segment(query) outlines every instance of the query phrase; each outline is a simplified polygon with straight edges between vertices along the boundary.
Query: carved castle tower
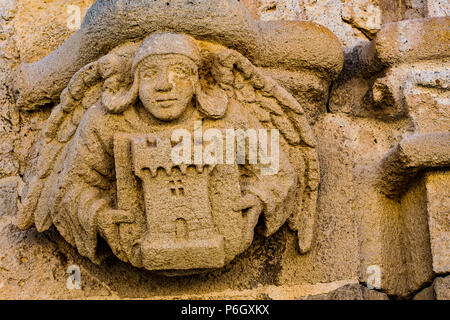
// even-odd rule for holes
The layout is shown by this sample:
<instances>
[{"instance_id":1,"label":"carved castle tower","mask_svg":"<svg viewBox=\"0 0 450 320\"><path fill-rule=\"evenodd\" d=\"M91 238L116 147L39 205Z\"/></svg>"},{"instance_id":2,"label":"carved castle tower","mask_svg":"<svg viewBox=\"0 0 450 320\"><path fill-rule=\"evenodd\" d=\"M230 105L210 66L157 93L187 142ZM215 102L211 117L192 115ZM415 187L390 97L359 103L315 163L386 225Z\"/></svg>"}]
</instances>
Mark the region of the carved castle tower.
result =
<instances>
[{"instance_id":1,"label":"carved castle tower","mask_svg":"<svg viewBox=\"0 0 450 320\"><path fill-rule=\"evenodd\" d=\"M181 269L214 268L224 266L224 250L223 237L218 234L213 220L209 198L209 179L214 166L206 165L174 165L171 158L171 144L170 139L147 135L146 136L134 137L131 142L134 174L141 179L148 227L147 234L142 244L144 264L148 267L160 270Z\"/></svg>"}]
</instances>

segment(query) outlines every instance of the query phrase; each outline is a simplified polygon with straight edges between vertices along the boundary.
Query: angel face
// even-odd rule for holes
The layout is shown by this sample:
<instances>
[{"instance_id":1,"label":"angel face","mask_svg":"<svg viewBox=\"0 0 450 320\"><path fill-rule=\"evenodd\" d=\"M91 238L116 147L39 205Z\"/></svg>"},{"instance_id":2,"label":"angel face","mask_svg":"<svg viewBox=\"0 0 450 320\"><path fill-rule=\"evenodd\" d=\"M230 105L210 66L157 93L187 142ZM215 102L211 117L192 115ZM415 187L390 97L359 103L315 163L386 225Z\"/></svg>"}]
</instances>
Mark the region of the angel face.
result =
<instances>
[{"instance_id":1,"label":"angel face","mask_svg":"<svg viewBox=\"0 0 450 320\"><path fill-rule=\"evenodd\" d=\"M179 118L184 112L192 101L196 87L198 83L198 73L196 64L190 59L183 55L177 54L171 54L167 55L152 55L146 58L142 63L139 70L140 83L139 84L139 97L146 110L157 119L165 121L170 121Z\"/></svg>"}]
</instances>

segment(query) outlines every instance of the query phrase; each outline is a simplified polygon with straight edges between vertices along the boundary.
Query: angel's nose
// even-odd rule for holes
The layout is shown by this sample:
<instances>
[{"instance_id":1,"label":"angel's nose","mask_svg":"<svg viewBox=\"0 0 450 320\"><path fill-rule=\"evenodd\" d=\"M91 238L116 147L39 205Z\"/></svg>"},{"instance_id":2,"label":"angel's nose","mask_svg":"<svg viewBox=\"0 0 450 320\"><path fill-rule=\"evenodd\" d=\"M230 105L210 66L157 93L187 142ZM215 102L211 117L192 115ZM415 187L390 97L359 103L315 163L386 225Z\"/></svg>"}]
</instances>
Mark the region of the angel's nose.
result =
<instances>
[{"instance_id":1,"label":"angel's nose","mask_svg":"<svg viewBox=\"0 0 450 320\"><path fill-rule=\"evenodd\" d=\"M163 92L172 90L173 86L171 82L169 80L169 76L168 72L161 72L158 76L155 88L158 91Z\"/></svg>"}]
</instances>

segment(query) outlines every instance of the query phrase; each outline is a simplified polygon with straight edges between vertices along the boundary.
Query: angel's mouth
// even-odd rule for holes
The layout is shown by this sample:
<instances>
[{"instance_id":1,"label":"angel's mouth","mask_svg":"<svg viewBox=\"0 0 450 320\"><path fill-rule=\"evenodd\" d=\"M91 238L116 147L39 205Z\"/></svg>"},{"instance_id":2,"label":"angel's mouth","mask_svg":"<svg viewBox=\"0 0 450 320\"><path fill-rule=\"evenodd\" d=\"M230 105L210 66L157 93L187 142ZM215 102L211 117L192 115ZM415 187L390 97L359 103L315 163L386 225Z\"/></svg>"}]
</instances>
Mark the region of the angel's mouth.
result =
<instances>
[{"instance_id":1,"label":"angel's mouth","mask_svg":"<svg viewBox=\"0 0 450 320\"><path fill-rule=\"evenodd\" d=\"M156 101L157 105L161 108L168 108L172 107L174 103L178 101L178 99L156 99Z\"/></svg>"},{"instance_id":2,"label":"angel's mouth","mask_svg":"<svg viewBox=\"0 0 450 320\"><path fill-rule=\"evenodd\" d=\"M179 100L175 98L171 98L169 99L156 99L156 102L171 102Z\"/></svg>"}]
</instances>

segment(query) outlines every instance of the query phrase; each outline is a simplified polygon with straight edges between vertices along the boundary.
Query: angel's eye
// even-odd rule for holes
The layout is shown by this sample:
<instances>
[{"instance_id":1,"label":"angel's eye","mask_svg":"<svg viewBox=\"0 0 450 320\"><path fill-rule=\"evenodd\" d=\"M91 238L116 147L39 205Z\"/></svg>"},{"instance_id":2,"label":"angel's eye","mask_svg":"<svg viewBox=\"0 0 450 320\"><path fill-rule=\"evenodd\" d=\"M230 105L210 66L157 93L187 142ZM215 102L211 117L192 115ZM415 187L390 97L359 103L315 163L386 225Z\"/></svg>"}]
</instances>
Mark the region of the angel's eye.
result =
<instances>
[{"instance_id":1,"label":"angel's eye","mask_svg":"<svg viewBox=\"0 0 450 320\"><path fill-rule=\"evenodd\" d=\"M189 76L189 69L183 66L173 66L171 69L171 70L175 75L176 76L180 78L185 78Z\"/></svg>"},{"instance_id":2,"label":"angel's eye","mask_svg":"<svg viewBox=\"0 0 450 320\"><path fill-rule=\"evenodd\" d=\"M143 73L143 77L146 79L151 79L155 77L156 73L154 70L147 70Z\"/></svg>"}]
</instances>

